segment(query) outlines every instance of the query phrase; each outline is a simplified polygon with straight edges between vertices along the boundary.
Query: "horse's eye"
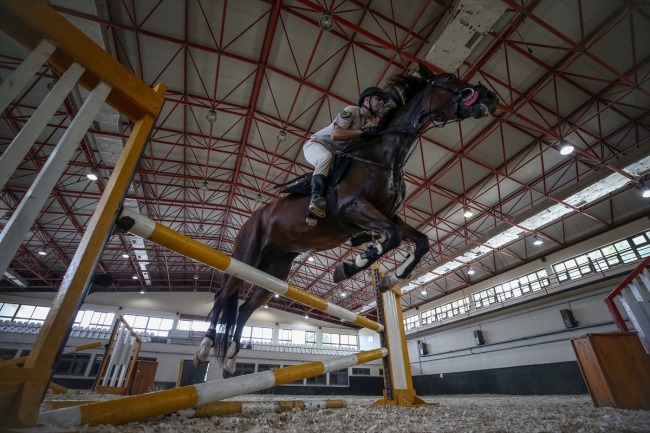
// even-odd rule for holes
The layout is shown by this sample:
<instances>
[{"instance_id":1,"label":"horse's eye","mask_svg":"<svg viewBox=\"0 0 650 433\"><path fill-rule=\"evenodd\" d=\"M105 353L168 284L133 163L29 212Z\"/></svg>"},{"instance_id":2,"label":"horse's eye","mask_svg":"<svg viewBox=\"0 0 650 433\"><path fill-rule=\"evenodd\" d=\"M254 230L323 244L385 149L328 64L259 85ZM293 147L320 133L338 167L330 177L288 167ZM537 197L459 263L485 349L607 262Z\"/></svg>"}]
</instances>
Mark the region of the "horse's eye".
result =
<instances>
[{"instance_id":1,"label":"horse's eye","mask_svg":"<svg viewBox=\"0 0 650 433\"><path fill-rule=\"evenodd\" d=\"M456 78L454 74L450 74L444 79L447 81L454 81Z\"/></svg>"}]
</instances>

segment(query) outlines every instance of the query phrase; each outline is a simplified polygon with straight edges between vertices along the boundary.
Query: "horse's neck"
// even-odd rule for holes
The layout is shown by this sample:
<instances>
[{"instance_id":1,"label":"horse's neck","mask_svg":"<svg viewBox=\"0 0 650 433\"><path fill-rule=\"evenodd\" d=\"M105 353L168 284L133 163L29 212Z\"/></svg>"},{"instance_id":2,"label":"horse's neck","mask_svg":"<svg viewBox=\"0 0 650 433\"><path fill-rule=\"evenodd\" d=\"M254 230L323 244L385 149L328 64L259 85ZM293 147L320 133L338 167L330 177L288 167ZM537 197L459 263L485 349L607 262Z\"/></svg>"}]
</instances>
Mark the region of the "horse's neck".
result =
<instances>
[{"instance_id":1,"label":"horse's neck","mask_svg":"<svg viewBox=\"0 0 650 433\"><path fill-rule=\"evenodd\" d=\"M381 137L377 143L373 143L365 148L358 155L372 160L385 166L394 168L401 163L404 158L406 153L413 143L416 137L415 131L406 133L402 132L412 130L413 126L418 120L419 115L414 108L413 103L417 103L419 106L419 101L411 101L404 106L399 108L392 119L384 130L389 133Z\"/></svg>"}]
</instances>

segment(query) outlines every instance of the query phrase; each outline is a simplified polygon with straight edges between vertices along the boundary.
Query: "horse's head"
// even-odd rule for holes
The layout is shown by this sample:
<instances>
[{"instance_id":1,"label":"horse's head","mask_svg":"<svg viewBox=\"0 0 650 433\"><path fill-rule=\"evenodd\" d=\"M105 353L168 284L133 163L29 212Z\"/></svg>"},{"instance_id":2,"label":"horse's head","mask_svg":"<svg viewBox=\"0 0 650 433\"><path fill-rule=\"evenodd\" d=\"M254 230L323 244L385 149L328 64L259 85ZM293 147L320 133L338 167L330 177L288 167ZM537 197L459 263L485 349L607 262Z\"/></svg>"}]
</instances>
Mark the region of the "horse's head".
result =
<instances>
[{"instance_id":1,"label":"horse's head","mask_svg":"<svg viewBox=\"0 0 650 433\"><path fill-rule=\"evenodd\" d=\"M429 82L422 100L429 120L435 120L443 122L454 120L461 120L471 117L477 119L487 116L495 111L499 100L495 93L480 84L473 85L462 80L452 73L435 74L421 63L419 69L420 76Z\"/></svg>"}]
</instances>

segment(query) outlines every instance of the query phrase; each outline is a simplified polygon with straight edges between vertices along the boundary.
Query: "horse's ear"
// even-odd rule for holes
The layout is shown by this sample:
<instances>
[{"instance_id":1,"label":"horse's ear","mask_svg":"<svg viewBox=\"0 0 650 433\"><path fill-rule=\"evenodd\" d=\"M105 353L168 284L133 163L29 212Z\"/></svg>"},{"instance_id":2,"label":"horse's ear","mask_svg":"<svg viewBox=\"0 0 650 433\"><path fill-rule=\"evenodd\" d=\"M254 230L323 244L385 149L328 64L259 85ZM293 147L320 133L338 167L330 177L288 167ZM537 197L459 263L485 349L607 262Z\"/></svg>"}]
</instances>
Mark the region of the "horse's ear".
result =
<instances>
[{"instance_id":1,"label":"horse's ear","mask_svg":"<svg viewBox=\"0 0 650 433\"><path fill-rule=\"evenodd\" d=\"M424 64L420 61L418 71L420 76L424 79L428 79L432 78L435 74Z\"/></svg>"}]
</instances>

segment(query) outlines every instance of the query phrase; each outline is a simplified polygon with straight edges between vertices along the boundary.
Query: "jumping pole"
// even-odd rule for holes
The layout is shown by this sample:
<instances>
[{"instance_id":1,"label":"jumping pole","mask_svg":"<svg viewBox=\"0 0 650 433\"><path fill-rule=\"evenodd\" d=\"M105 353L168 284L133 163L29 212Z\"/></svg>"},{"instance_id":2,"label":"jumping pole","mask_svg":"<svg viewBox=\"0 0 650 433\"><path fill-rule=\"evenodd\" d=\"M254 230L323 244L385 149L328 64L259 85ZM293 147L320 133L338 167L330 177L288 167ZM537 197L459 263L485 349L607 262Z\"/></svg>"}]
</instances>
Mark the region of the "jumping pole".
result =
<instances>
[{"instance_id":1,"label":"jumping pole","mask_svg":"<svg viewBox=\"0 0 650 433\"><path fill-rule=\"evenodd\" d=\"M38 424L62 427L79 428L86 425L93 426L104 424L116 425L145 420L158 416L187 409L240 395L254 392L364 363L383 358L389 354L385 347L355 354L273 370L216 381L209 382L102 402L50 411L41 413L38 419Z\"/></svg>"},{"instance_id":2,"label":"jumping pole","mask_svg":"<svg viewBox=\"0 0 650 433\"><path fill-rule=\"evenodd\" d=\"M177 232L142 215L128 208L123 207L116 223L119 228L151 241L168 249L258 286L329 314L372 330L380 332L384 329L383 325L341 307L284 281L269 275L255 268Z\"/></svg>"}]
</instances>

